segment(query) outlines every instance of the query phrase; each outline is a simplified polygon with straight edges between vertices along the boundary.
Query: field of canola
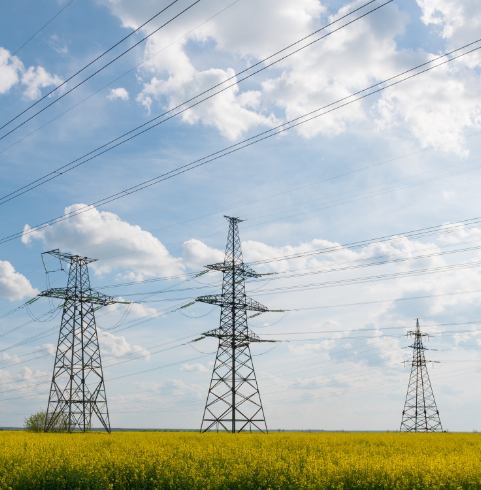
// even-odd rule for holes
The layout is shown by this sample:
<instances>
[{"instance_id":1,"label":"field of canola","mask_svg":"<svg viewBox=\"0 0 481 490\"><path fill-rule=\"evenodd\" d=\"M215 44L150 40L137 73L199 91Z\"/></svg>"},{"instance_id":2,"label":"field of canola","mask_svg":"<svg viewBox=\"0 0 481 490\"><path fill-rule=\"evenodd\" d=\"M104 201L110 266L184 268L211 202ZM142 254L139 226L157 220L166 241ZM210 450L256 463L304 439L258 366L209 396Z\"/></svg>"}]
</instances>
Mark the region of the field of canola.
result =
<instances>
[{"instance_id":1,"label":"field of canola","mask_svg":"<svg viewBox=\"0 0 481 490\"><path fill-rule=\"evenodd\" d=\"M111 435L103 433L77 434L38 434L19 432L0 432L1 489L253 489L431 489L481 489L481 434L437 434L299 433L247 434L152 433L118 432Z\"/></svg>"}]
</instances>

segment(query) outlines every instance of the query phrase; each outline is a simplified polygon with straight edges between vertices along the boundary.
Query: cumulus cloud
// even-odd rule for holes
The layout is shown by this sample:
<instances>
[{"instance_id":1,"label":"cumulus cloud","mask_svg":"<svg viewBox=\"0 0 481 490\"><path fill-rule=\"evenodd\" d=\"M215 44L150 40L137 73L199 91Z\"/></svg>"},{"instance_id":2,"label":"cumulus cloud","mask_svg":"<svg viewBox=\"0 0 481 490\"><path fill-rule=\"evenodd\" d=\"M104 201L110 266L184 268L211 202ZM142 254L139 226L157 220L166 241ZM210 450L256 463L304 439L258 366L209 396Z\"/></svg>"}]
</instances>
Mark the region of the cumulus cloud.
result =
<instances>
[{"instance_id":1,"label":"cumulus cloud","mask_svg":"<svg viewBox=\"0 0 481 490\"><path fill-rule=\"evenodd\" d=\"M97 318L108 315L110 319L113 315L119 319L123 318L122 324L124 324L127 319L130 321L142 318L157 318L163 315L163 313L156 310L156 308L148 307L142 304L131 303L128 307L124 304L114 303L116 304L109 305L101 310L100 314L97 314ZM127 300L121 296L120 296L116 299L121 303ZM106 326L106 328L110 328L110 326Z\"/></svg>"},{"instance_id":2,"label":"cumulus cloud","mask_svg":"<svg viewBox=\"0 0 481 490\"><path fill-rule=\"evenodd\" d=\"M125 101L129 99L129 95L128 91L124 88L120 87L120 88L111 89L110 93L107 97L108 99L112 101L118 99L124 100Z\"/></svg>"},{"instance_id":3,"label":"cumulus cloud","mask_svg":"<svg viewBox=\"0 0 481 490\"><path fill-rule=\"evenodd\" d=\"M192 372L204 372L209 370L203 365L201 364L195 364L191 365L187 364L183 364L181 368L181 371Z\"/></svg>"},{"instance_id":4,"label":"cumulus cloud","mask_svg":"<svg viewBox=\"0 0 481 490\"><path fill-rule=\"evenodd\" d=\"M0 94L7 93L12 87L20 82L25 88L22 95L27 99L32 100L39 98L41 94L40 89L54 85L59 85L63 81L59 76L50 74L42 66L30 67L26 70L23 64L18 57L14 56L10 58L10 52L0 46L0 66L0 83Z\"/></svg>"},{"instance_id":5,"label":"cumulus cloud","mask_svg":"<svg viewBox=\"0 0 481 490\"><path fill-rule=\"evenodd\" d=\"M456 48L479 39L479 29L481 25L481 20L479 14L479 5L477 0L416 0L422 11L422 15L421 20L427 25L436 26L440 31L441 36L448 41L448 46ZM472 68L479 65L481 61L481 55L478 51L466 58L463 58L461 62Z\"/></svg>"},{"instance_id":6,"label":"cumulus cloud","mask_svg":"<svg viewBox=\"0 0 481 490\"><path fill-rule=\"evenodd\" d=\"M148 350L138 345L132 345L122 336L117 336L111 333L99 329L99 340L102 351L102 353L114 357L118 357L129 353L140 355L148 361L150 358L150 354Z\"/></svg>"},{"instance_id":7,"label":"cumulus cloud","mask_svg":"<svg viewBox=\"0 0 481 490\"><path fill-rule=\"evenodd\" d=\"M395 338L389 337L383 337L381 331L377 330L374 335L374 338L367 340L367 344L374 346L379 349L379 353L380 357L384 360L390 365L400 365L403 360L406 359L406 355L404 351L400 348L400 340Z\"/></svg>"},{"instance_id":8,"label":"cumulus cloud","mask_svg":"<svg viewBox=\"0 0 481 490\"><path fill-rule=\"evenodd\" d=\"M191 239L183 243L183 254L186 265L193 269L197 269L202 268L207 265L216 263L223 262L224 258L224 253L221 251L208 246L201 241L196 239Z\"/></svg>"},{"instance_id":9,"label":"cumulus cloud","mask_svg":"<svg viewBox=\"0 0 481 490\"><path fill-rule=\"evenodd\" d=\"M73 253L88 253L94 257L98 256L101 260L92 264L92 268L98 273L108 273L113 270L122 269L123 273L130 271L129 279L140 279L145 276L178 274L185 269L181 259L177 259L171 256L165 246L149 232L123 221L114 213L94 209L88 212L83 213L40 230L29 233L30 227L26 224L21 242L28 244L34 240L41 240L49 250L56 248ZM65 208L66 215L85 205L76 204ZM102 244L108 245L108 256L104 258L106 248L102 248Z\"/></svg>"},{"instance_id":10,"label":"cumulus cloud","mask_svg":"<svg viewBox=\"0 0 481 490\"><path fill-rule=\"evenodd\" d=\"M445 223L441 230L439 237L440 241L454 244L463 241L473 241L481 239L481 229L475 226L466 226L462 223L458 223L455 227L455 223L451 223L447 222L449 223Z\"/></svg>"},{"instance_id":11,"label":"cumulus cloud","mask_svg":"<svg viewBox=\"0 0 481 490\"><path fill-rule=\"evenodd\" d=\"M326 351L334 346L334 343L331 341L323 341L322 343L316 344L307 343L303 345L297 345L289 344L288 346L290 351L295 354L303 356L315 353L321 353L326 354Z\"/></svg>"},{"instance_id":12,"label":"cumulus cloud","mask_svg":"<svg viewBox=\"0 0 481 490\"><path fill-rule=\"evenodd\" d=\"M376 122L378 129L383 130L397 126L408 127L420 142L423 147L440 145L450 140L458 140L442 147L446 150L452 150L462 155L467 153L463 150L463 142L459 141L466 129L473 129L481 126L480 77L471 70L459 68L455 66L447 66L423 75L422 84L417 80L400 85L385 92L376 107L378 116Z\"/></svg>"},{"instance_id":13,"label":"cumulus cloud","mask_svg":"<svg viewBox=\"0 0 481 490\"><path fill-rule=\"evenodd\" d=\"M63 80L58 76L49 74L42 66L37 66L36 68L30 67L22 76L22 84L26 86L26 88L23 93L25 98L32 100L38 99L41 95L40 88L59 85Z\"/></svg>"},{"instance_id":14,"label":"cumulus cloud","mask_svg":"<svg viewBox=\"0 0 481 490\"><path fill-rule=\"evenodd\" d=\"M230 140L235 140L252 127L261 126L273 127L277 121L273 114L266 116L258 112L262 94L258 91L248 91L240 93L237 85L228 89L217 96L195 107L184 112L181 117L183 121L189 124L195 124L199 122L217 128L220 133ZM179 79L174 75L165 81L153 77L151 82L146 84L137 99L150 113L153 98L161 101L165 98L169 99L168 108L172 109L185 101L235 75L234 70L209 69L201 72L195 72L189 80Z\"/></svg>"},{"instance_id":15,"label":"cumulus cloud","mask_svg":"<svg viewBox=\"0 0 481 490\"><path fill-rule=\"evenodd\" d=\"M19 300L28 297L36 296L39 292L37 289L33 288L29 280L21 274L15 271L15 269L9 261L0 261L0 297L6 298L12 301Z\"/></svg>"},{"instance_id":16,"label":"cumulus cloud","mask_svg":"<svg viewBox=\"0 0 481 490\"><path fill-rule=\"evenodd\" d=\"M10 56L10 52L0 46L0 65L4 65L0 67L0 94L3 94L7 92L15 85L19 82L19 73L23 73L24 69L23 63L14 55L7 63L7 61Z\"/></svg>"},{"instance_id":17,"label":"cumulus cloud","mask_svg":"<svg viewBox=\"0 0 481 490\"><path fill-rule=\"evenodd\" d=\"M49 355L53 356L56 354L56 350L57 346L52 344L48 344L43 344L40 348L39 346L34 349L34 351L46 349Z\"/></svg>"},{"instance_id":18,"label":"cumulus cloud","mask_svg":"<svg viewBox=\"0 0 481 490\"><path fill-rule=\"evenodd\" d=\"M258 126L270 127L280 121L279 108L286 119L295 118L426 61L439 54L420 50L415 51L398 48L398 40L405 35L409 17L392 4L334 34L324 41L280 62L275 69L265 72L266 78L252 78L248 87L236 86L182 114L183 121L188 124L200 123L217 128L220 133L232 140L238 139L250 129ZM325 4L316 0L301 0L293 4L287 0L267 0L260 5L252 0L247 0L196 29L199 19L194 10L183 15L184 23L178 25L174 23L147 42L144 55L148 61L141 67L143 88L136 100L150 112L155 105L170 108L235 74L230 64L238 64L240 59L247 66L290 44L361 5L361 0L356 0L330 13ZM407 129L424 146L443 144L447 135L454 140L467 129L480 127L481 93L479 77L472 68L479 64L481 54L465 58L454 66L465 66L461 70L445 67L423 75L412 82L390 89L379 96L328 114L296 129L303 137L311 138L317 135L335 136L373 120L378 130L394 132ZM418 0L424 24L438 26L440 39L459 45L477 38L480 23L475 0ZM137 27L152 14L154 7L150 1L103 0L127 28ZM189 42L206 48L207 66L198 67L188 54ZM463 153L459 143L451 146L443 145L442 150ZM219 59L218 53L223 55L223 66L208 67L210 60ZM214 0L209 4L213 14L222 8L220 1ZM255 7L255 18L250 14ZM447 103L456 99L456 104Z\"/></svg>"},{"instance_id":19,"label":"cumulus cloud","mask_svg":"<svg viewBox=\"0 0 481 490\"><path fill-rule=\"evenodd\" d=\"M296 245L274 246L255 241L249 240L242 243L244 258L245 262L253 262L271 259L280 259L260 265L255 268L272 271L281 272L297 269L324 267L328 271L332 266L348 261L372 259L393 255L413 256L425 250L433 251L440 251L434 244L416 242L400 236L384 242L375 242L355 251L338 243L323 239L317 239ZM436 257L425 260L424 265L433 264L437 261ZM300 255L298 259L282 260L282 256L291 256ZM409 263L405 263L407 264L400 267L409 267Z\"/></svg>"}]
</instances>

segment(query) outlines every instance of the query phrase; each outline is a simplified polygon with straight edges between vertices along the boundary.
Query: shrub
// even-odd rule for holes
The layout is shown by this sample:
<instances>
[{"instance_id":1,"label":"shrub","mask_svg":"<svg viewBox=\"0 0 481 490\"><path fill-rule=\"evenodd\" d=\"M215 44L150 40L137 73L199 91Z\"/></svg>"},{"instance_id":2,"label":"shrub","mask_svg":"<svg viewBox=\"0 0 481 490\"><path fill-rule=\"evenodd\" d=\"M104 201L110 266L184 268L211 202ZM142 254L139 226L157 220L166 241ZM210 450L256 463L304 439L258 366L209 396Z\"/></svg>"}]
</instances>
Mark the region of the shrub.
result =
<instances>
[{"instance_id":1,"label":"shrub","mask_svg":"<svg viewBox=\"0 0 481 490\"><path fill-rule=\"evenodd\" d=\"M40 411L24 419L24 427L26 431L33 432L44 432L47 415L46 411L40 409ZM49 432L66 432L68 429L68 417L64 414L59 414L56 419L53 425L49 430Z\"/></svg>"}]
</instances>

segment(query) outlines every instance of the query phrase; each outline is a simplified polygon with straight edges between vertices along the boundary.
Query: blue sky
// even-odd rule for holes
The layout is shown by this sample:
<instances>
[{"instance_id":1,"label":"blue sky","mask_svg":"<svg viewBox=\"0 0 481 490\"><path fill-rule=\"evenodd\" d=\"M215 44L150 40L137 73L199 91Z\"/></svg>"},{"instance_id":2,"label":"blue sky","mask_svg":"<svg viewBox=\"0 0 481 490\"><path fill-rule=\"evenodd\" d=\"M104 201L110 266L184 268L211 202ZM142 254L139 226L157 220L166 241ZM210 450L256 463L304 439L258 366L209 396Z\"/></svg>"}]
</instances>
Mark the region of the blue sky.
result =
<instances>
[{"instance_id":1,"label":"blue sky","mask_svg":"<svg viewBox=\"0 0 481 490\"><path fill-rule=\"evenodd\" d=\"M281 272L272 282L248 285L253 297L273 309L327 308L263 315L252 320L252 329L261 336L288 340L275 348L253 346L254 361L269 428L295 429L395 430L399 425L410 371L401 364L411 353L404 335L418 317L432 334L430 358L441 362L429 366L443 426L450 430L479 430L477 378L480 366L480 301L479 286L480 224L452 225L480 215L481 125L480 52L475 52L293 129L114 202L0 245L0 313L11 311L46 287L40 253L55 248L100 259L89 270L96 288L200 271L204 265L222 260L227 231L224 213L247 219L240 228L246 262L394 235L398 238L376 241L363 247L342 247L334 253L256 266L261 272ZM111 151L1 206L2 238L57 217L210 154L477 40L481 15L474 0L412 0L392 2L308 48ZM289 45L366 3L272 0L202 0L142 44L0 141L1 197L89 152ZM144 297L180 282L178 289L209 285L204 291L217 292L220 278L208 275L186 283L174 279L101 290L126 299L153 301L135 306L118 328L125 306L98 312L112 427L199 427L216 350L215 342L178 345L218 325L219 313L199 304L180 313L165 314L173 305L186 303L198 293L196 289ZM120 0L75 1L13 57L9 57L67 3L52 0L20 1L4 5L0 25L0 109L2 126L163 8L168 2ZM6 391L0 395L3 426L20 426L24 416L46 405L49 387L29 378L51 374L57 331L17 347L12 346L59 324L60 317L7 332L31 319L23 309L0 322L0 381ZM194 2L181 0L35 108L39 110ZM306 277L282 278L287 271L350 268ZM414 239L402 233L443 224L448 227ZM31 307L34 316L49 311L48 301L40 300ZM48 277L58 288L66 283L65 273L55 272ZM387 257L402 262L352 269ZM323 282L332 283L299 292L292 287ZM114 367L116 355L140 358ZM377 0L358 13L383 5ZM17 124L11 123L0 132L0 138ZM176 348L157 353L168 342ZM49 355L33 360L42 348ZM30 109L18 122L37 111Z\"/></svg>"}]
</instances>

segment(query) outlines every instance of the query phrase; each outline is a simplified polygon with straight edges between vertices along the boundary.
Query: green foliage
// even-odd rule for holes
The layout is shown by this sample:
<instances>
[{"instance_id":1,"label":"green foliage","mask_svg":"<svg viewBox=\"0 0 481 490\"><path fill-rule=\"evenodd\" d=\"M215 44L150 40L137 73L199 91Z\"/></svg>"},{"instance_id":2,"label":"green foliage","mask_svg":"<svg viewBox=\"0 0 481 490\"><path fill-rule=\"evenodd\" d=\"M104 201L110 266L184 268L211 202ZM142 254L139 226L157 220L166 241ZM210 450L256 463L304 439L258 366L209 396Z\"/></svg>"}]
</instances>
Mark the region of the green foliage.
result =
<instances>
[{"instance_id":1,"label":"green foliage","mask_svg":"<svg viewBox=\"0 0 481 490\"><path fill-rule=\"evenodd\" d=\"M44 411L40 411L31 415L24 420L24 429L30 432L43 432L44 430L46 414Z\"/></svg>"},{"instance_id":2,"label":"green foliage","mask_svg":"<svg viewBox=\"0 0 481 490\"><path fill-rule=\"evenodd\" d=\"M40 411L24 419L24 427L26 431L33 432L44 432L47 415L46 411L40 409ZM51 432L66 432L68 429L68 417L63 414L59 414L56 418L53 425L49 430Z\"/></svg>"}]
</instances>

